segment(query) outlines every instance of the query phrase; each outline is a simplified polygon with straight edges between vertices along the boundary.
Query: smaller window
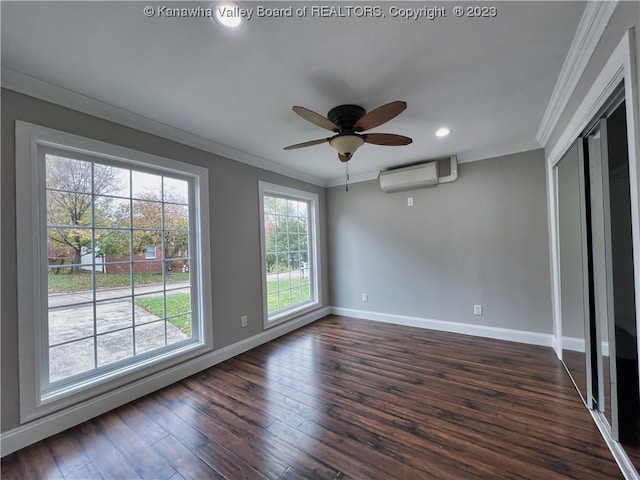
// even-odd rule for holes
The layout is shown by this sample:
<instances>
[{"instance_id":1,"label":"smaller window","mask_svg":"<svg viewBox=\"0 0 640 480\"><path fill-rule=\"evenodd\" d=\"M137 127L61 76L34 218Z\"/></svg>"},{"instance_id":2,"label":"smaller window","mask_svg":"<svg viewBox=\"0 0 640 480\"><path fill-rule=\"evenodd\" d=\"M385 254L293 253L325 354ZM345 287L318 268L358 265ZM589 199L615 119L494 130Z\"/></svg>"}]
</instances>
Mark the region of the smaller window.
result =
<instances>
[{"instance_id":1,"label":"smaller window","mask_svg":"<svg viewBox=\"0 0 640 480\"><path fill-rule=\"evenodd\" d=\"M145 259L155 259L156 257L156 248L154 245L150 245L146 247L145 252Z\"/></svg>"},{"instance_id":2,"label":"smaller window","mask_svg":"<svg viewBox=\"0 0 640 480\"><path fill-rule=\"evenodd\" d=\"M265 328L281 323L318 307L320 303L319 283L318 232L318 196L311 193L271 184L260 182L261 238L263 295Z\"/></svg>"}]
</instances>

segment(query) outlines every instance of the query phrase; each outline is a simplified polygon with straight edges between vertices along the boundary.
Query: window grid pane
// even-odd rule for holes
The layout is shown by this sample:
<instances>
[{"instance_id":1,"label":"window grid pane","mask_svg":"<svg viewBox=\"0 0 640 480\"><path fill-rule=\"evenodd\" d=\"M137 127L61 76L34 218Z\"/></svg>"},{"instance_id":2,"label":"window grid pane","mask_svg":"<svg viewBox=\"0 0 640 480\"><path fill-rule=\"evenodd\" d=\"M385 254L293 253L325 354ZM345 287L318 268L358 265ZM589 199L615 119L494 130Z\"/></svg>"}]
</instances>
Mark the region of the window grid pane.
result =
<instances>
[{"instance_id":1,"label":"window grid pane","mask_svg":"<svg viewBox=\"0 0 640 480\"><path fill-rule=\"evenodd\" d=\"M190 222L189 181L88 161L82 161L46 154L45 159L46 184L48 281L49 383L90 375L97 369L134 362L137 355L158 351L192 337L192 321L189 243L191 236Z\"/></svg>"},{"instance_id":2,"label":"window grid pane","mask_svg":"<svg viewBox=\"0 0 640 480\"><path fill-rule=\"evenodd\" d=\"M264 211L265 270L266 274L267 306L267 314L271 314L292 308L310 301L311 297L309 240L308 235L310 230L308 214L310 201L300 200L265 194L263 199Z\"/></svg>"}]
</instances>

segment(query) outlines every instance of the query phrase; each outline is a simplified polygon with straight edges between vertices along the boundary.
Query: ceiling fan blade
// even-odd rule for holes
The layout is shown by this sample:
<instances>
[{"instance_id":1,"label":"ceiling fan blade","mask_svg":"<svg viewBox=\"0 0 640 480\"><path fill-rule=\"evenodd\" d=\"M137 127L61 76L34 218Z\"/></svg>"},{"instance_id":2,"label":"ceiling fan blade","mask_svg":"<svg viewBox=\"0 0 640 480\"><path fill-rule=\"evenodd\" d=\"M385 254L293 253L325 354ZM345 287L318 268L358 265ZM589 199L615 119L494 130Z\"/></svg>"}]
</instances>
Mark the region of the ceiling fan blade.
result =
<instances>
[{"instance_id":1,"label":"ceiling fan blade","mask_svg":"<svg viewBox=\"0 0 640 480\"><path fill-rule=\"evenodd\" d=\"M379 107L367 113L357 121L353 128L354 131L365 131L376 127L394 118L407 108L407 103L403 101L394 101Z\"/></svg>"},{"instance_id":2,"label":"ceiling fan blade","mask_svg":"<svg viewBox=\"0 0 640 480\"><path fill-rule=\"evenodd\" d=\"M285 150L289 150L306 147L328 142L330 140L327 138L323 138L325 139L321 139L309 141L301 143L288 146L283 149Z\"/></svg>"},{"instance_id":3,"label":"ceiling fan blade","mask_svg":"<svg viewBox=\"0 0 640 480\"><path fill-rule=\"evenodd\" d=\"M339 132L340 128L334 123L327 118L304 107L298 106L293 106L292 109L293 111L306 120L316 125L321 127L335 132Z\"/></svg>"},{"instance_id":4,"label":"ceiling fan blade","mask_svg":"<svg viewBox=\"0 0 640 480\"><path fill-rule=\"evenodd\" d=\"M391 146L398 146L407 145L412 143L412 139L408 137L402 135L383 133L370 133L372 134L361 135L365 138L365 142L376 145Z\"/></svg>"}]
</instances>

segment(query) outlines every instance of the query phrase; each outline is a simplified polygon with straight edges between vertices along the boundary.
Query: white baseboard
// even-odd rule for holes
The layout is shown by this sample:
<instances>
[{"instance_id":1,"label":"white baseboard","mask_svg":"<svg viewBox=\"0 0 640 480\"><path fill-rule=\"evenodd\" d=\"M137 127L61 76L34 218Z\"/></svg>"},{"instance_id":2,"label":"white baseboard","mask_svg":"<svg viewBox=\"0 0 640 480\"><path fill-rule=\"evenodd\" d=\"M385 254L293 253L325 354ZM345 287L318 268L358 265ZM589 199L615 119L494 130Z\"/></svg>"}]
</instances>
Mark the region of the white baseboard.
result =
<instances>
[{"instance_id":1,"label":"white baseboard","mask_svg":"<svg viewBox=\"0 0 640 480\"><path fill-rule=\"evenodd\" d=\"M577 338L571 337L562 337L562 349L567 350L583 353L585 353L585 343L584 339ZM609 356L609 344L606 340L601 343L601 351L604 356Z\"/></svg>"},{"instance_id":2,"label":"white baseboard","mask_svg":"<svg viewBox=\"0 0 640 480\"><path fill-rule=\"evenodd\" d=\"M563 358L562 357L562 348L558 339L555 335L552 335L552 347L554 350L559 359Z\"/></svg>"},{"instance_id":3,"label":"white baseboard","mask_svg":"<svg viewBox=\"0 0 640 480\"><path fill-rule=\"evenodd\" d=\"M581 353L585 353L585 343L584 339L562 336L562 350L568 350Z\"/></svg>"},{"instance_id":4,"label":"white baseboard","mask_svg":"<svg viewBox=\"0 0 640 480\"><path fill-rule=\"evenodd\" d=\"M534 345L553 347L553 335L549 334L470 324L437 320L419 317L391 314L335 307L331 307L331 313L356 318L435 330L471 335L488 338L518 342Z\"/></svg>"},{"instance_id":5,"label":"white baseboard","mask_svg":"<svg viewBox=\"0 0 640 480\"><path fill-rule=\"evenodd\" d=\"M292 321L269 329L259 334L226 347L204 355L126 386L111 391L11 430L0 435L0 456L4 456L118 407L222 362L322 318L331 313L330 307L325 307L302 316Z\"/></svg>"}]
</instances>

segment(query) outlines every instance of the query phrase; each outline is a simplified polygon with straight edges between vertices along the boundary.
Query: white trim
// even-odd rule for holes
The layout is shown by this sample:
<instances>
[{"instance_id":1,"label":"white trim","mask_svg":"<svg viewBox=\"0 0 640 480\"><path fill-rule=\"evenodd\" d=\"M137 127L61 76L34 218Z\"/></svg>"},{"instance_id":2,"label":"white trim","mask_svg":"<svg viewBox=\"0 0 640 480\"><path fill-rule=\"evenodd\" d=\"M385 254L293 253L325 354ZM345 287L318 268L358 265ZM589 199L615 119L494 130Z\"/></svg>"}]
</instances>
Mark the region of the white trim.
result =
<instances>
[{"instance_id":1,"label":"white trim","mask_svg":"<svg viewBox=\"0 0 640 480\"><path fill-rule=\"evenodd\" d=\"M249 338L145 378L134 384L124 386L118 389L90 399L80 404L16 428L0 435L0 455L4 456L44 439L148 394L259 346L331 314L329 308L322 308L282 325L275 327Z\"/></svg>"},{"instance_id":2,"label":"white trim","mask_svg":"<svg viewBox=\"0 0 640 480\"><path fill-rule=\"evenodd\" d=\"M178 363L213 350L213 337L210 277L205 267L210 264L210 246L208 172L205 168L120 147L16 120L16 215L20 220L17 224L17 263L22 266L17 273L18 297L18 320L20 407L20 422L25 423L85 401L92 397L159 373ZM154 355L140 357L135 369L127 367L98 374L90 380L45 392L48 364L43 355L48 345L43 322L47 317L46 268L40 260L46 257L46 246L38 240L46 237L42 234L45 220L43 195L44 183L38 150L42 147L52 147L114 161L120 160L131 166L151 166L158 170L191 178L193 183L193 220L195 227L193 261L191 272L194 287L199 293L194 309L194 317L201 320L194 328L193 340Z\"/></svg>"},{"instance_id":3,"label":"white trim","mask_svg":"<svg viewBox=\"0 0 640 480\"><path fill-rule=\"evenodd\" d=\"M552 147L547 157L547 187L549 206L549 227L551 239L553 312L554 316L554 335L558 342L561 335L559 301L560 296L559 271L559 259L557 249L557 184L554 174L554 167L583 131L599 112L621 82L625 81L625 101L627 109L627 126L629 142L629 158L634 260L636 299L640 299L640 252L640 224L640 213L638 203L638 193L640 189L640 168L638 168L638 152L640 152L640 135L637 134L639 125L637 81L635 59L634 30L630 29L624 35L576 111L563 133ZM636 301L637 323L640 327L640 301Z\"/></svg>"},{"instance_id":4,"label":"white trim","mask_svg":"<svg viewBox=\"0 0 640 480\"><path fill-rule=\"evenodd\" d=\"M585 341L584 339L562 336L562 350L568 350L581 353L585 353Z\"/></svg>"},{"instance_id":5,"label":"white trim","mask_svg":"<svg viewBox=\"0 0 640 480\"><path fill-rule=\"evenodd\" d=\"M538 142L534 140L534 141L521 142L513 143L509 145L504 145L488 149L468 152L462 152L457 154L457 159L458 163L467 163L505 156L533 151L542 148L542 145Z\"/></svg>"},{"instance_id":6,"label":"white trim","mask_svg":"<svg viewBox=\"0 0 640 480\"><path fill-rule=\"evenodd\" d=\"M2 87L52 103L125 126L132 128L233 160L319 186L324 187L326 183L316 177L292 168L281 165L184 131L174 127L78 93L43 81L25 74L3 67L2 71L1 82Z\"/></svg>"},{"instance_id":7,"label":"white trim","mask_svg":"<svg viewBox=\"0 0 640 480\"><path fill-rule=\"evenodd\" d=\"M400 315L369 311L351 309L339 307L331 307L331 313L344 316L401 325L469 335L486 338L510 341L534 345L551 347L553 343L553 336L549 334L496 327L438 320L412 316Z\"/></svg>"},{"instance_id":8,"label":"white trim","mask_svg":"<svg viewBox=\"0 0 640 480\"><path fill-rule=\"evenodd\" d=\"M541 145L545 145L549 140L550 136L566 106L596 47L617 5L617 0L609 0L605 1L595 1L587 2L584 12L561 70L560 74L538 130L536 138Z\"/></svg>"},{"instance_id":9,"label":"white trim","mask_svg":"<svg viewBox=\"0 0 640 480\"><path fill-rule=\"evenodd\" d=\"M633 48L630 44L634 32L630 30L625 34L594 82L562 134L549 152L548 161L551 166L555 165L593 119L625 77L625 65L630 61L629 56ZM547 151L549 146L545 145Z\"/></svg>"},{"instance_id":10,"label":"white trim","mask_svg":"<svg viewBox=\"0 0 640 480\"><path fill-rule=\"evenodd\" d=\"M562 350L555 336L556 335L552 335L552 347L556 353L559 359L562 360Z\"/></svg>"},{"instance_id":11,"label":"white trim","mask_svg":"<svg viewBox=\"0 0 640 480\"><path fill-rule=\"evenodd\" d=\"M322 300L322 257L320 247L319 214L320 207L318 194L306 191L267 182L259 181L258 186L259 193L260 237L263 316L263 327L267 329L295 318L299 315L320 307ZM308 222L309 226L309 245L309 261L312 265L310 291L312 300L285 310L270 321L268 311L266 259L264 221L264 196L269 194L309 202Z\"/></svg>"},{"instance_id":12,"label":"white trim","mask_svg":"<svg viewBox=\"0 0 640 480\"><path fill-rule=\"evenodd\" d=\"M559 257L559 238L557 226L558 216L557 170L545 162L546 176L547 181L548 215L549 240L550 248L550 267L553 325L554 325L553 342L558 358L562 359L562 344L561 303L560 280Z\"/></svg>"}]
</instances>

